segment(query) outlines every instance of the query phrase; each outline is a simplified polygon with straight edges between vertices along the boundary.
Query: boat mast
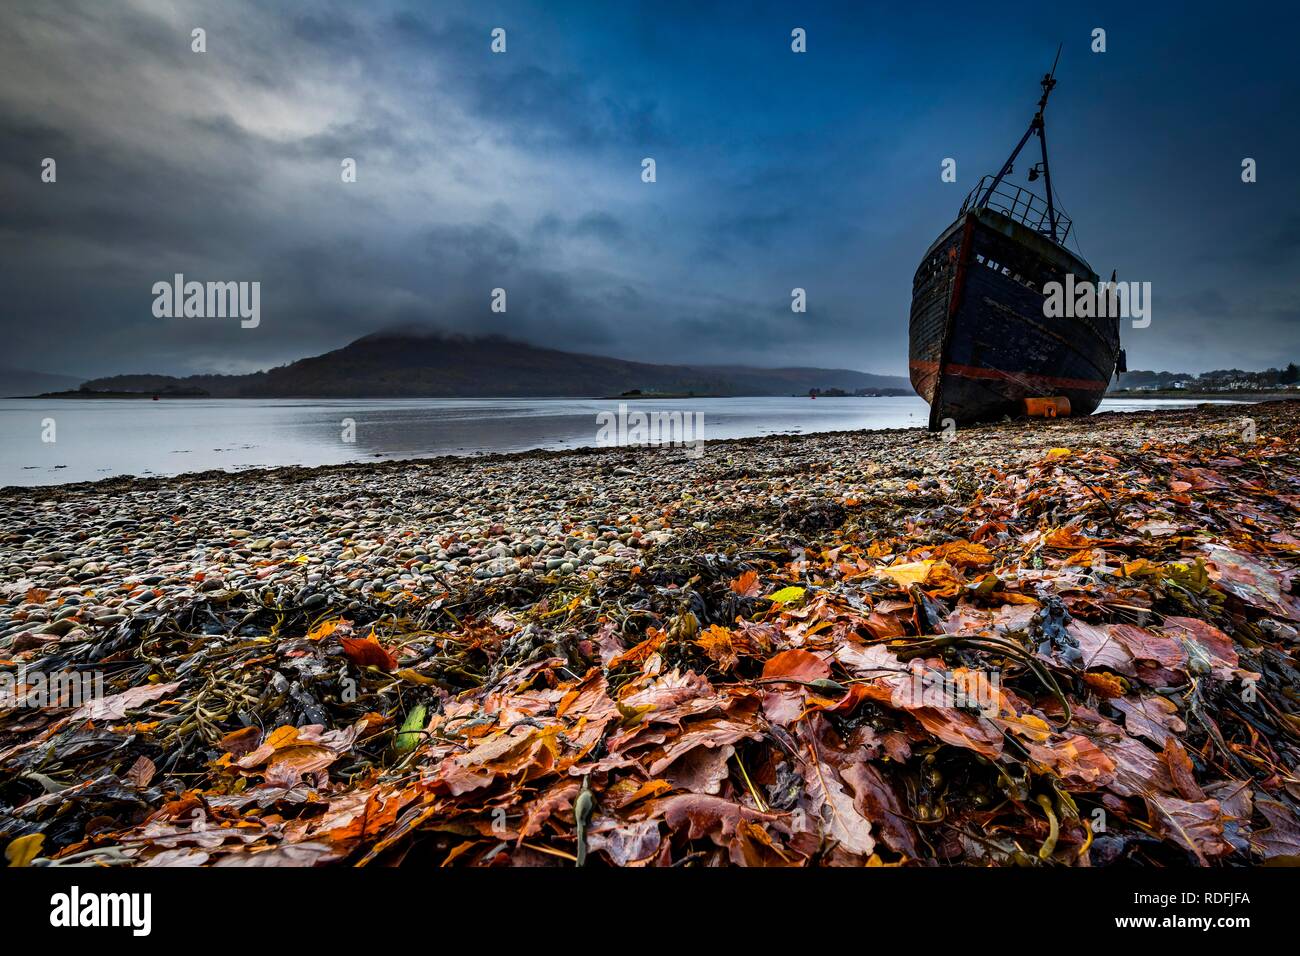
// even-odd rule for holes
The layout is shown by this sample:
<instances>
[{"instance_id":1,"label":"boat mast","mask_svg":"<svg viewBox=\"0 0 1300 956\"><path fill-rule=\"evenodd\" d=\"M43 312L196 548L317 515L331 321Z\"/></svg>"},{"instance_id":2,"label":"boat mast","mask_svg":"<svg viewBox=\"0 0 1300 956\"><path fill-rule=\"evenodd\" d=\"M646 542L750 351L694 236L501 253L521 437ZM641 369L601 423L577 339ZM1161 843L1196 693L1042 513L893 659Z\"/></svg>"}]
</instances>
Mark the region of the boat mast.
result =
<instances>
[{"instance_id":1,"label":"boat mast","mask_svg":"<svg viewBox=\"0 0 1300 956\"><path fill-rule=\"evenodd\" d=\"M986 189L977 206L986 205L994 191L1004 178L1012 171L1014 162L1032 134L1037 134L1040 140L1043 172L1045 182L1050 234L1052 241L1057 242L1057 219L1052 192L1045 131L1044 113L1050 93L1056 85L1054 75L1061 51L1061 44L1058 49L1051 71L1043 76L1040 82L1043 92L1037 106L1037 110L1028 128L998 174Z\"/></svg>"}]
</instances>

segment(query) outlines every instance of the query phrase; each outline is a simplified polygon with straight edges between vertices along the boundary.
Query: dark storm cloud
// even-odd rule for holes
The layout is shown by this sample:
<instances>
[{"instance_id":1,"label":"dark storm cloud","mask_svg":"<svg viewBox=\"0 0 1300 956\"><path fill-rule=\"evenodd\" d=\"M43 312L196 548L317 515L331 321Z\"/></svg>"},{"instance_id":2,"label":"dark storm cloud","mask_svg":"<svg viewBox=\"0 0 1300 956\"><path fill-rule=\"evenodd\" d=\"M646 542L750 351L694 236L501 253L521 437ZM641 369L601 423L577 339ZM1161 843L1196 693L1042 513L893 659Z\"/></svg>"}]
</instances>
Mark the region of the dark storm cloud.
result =
<instances>
[{"instance_id":1,"label":"dark storm cloud","mask_svg":"<svg viewBox=\"0 0 1300 956\"><path fill-rule=\"evenodd\" d=\"M0 314L10 363L55 372L246 370L280 364L397 323L509 335L546 345L652 361L812 364L901 373L913 267L980 173L996 168L1027 122L1046 51L1066 39L1060 88L1048 113L1059 188L1095 267L1154 284L1153 326L1125 333L1131 367L1258 367L1300 357L1294 272L1300 241L1300 188L1286 170L1298 133L1274 118L1297 94L1280 29L1261 37L1252 20L1218 18L1208 33L1196 10L1160 14L1122 7L1022 15L825 5L790 13L783 4L752 4L740 15L688 4L612 6L595 13L585 4L376 3L37 2L7 6L0 35ZM264 322L254 331L217 320L158 320L151 315L151 284L179 272L200 280L260 280ZM1086 40L1097 23L1108 26L1112 53L1091 56ZM1260 183L1241 184L1238 165L1247 154L1260 159ZM939 159L959 158L959 184L939 182ZM789 53L791 26L809 29L809 53ZM998 53L969 41L999 21ZM58 183L39 182L43 157L58 159ZM508 53L492 55L489 32L507 28ZM807 289L808 313L790 312L791 288ZM207 29L208 53L190 52L192 28ZM642 157L657 159L658 183L641 182ZM339 181L342 158L358 161L357 183ZM508 312L490 311L491 289L507 289Z\"/></svg>"}]
</instances>

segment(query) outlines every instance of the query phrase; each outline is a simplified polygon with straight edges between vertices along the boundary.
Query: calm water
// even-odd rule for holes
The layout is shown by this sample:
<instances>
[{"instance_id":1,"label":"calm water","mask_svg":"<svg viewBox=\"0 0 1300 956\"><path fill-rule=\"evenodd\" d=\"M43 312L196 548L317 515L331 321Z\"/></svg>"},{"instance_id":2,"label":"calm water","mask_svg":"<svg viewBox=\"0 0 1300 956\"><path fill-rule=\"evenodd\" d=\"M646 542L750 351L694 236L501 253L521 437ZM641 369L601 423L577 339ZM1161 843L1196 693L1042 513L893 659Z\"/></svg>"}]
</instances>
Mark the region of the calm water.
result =
<instances>
[{"instance_id":1,"label":"calm water","mask_svg":"<svg viewBox=\"0 0 1300 956\"><path fill-rule=\"evenodd\" d=\"M234 470L291 464L316 465L378 459L596 446L598 412L617 411L618 401L555 399L268 400L262 401L208 400L0 400L0 485L41 485L98 479L118 475L168 475L212 469ZM790 397L628 402L629 411L703 412L706 440L771 434L925 426L928 411L920 398L798 398ZM1188 406L1195 403L1156 399L1105 402L1103 410ZM355 421L355 442L343 441L344 418ZM47 419L53 419L55 442L42 441Z\"/></svg>"}]
</instances>

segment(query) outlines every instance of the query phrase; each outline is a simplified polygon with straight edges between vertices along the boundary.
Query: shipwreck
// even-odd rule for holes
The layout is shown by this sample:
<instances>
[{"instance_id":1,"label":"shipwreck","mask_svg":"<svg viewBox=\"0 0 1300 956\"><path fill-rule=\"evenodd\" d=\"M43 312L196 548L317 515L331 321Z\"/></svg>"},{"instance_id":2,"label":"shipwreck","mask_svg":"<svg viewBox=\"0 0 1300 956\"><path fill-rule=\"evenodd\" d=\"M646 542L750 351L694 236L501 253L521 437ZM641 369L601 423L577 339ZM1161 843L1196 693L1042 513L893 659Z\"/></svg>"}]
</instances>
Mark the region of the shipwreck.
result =
<instances>
[{"instance_id":1,"label":"shipwreck","mask_svg":"<svg viewBox=\"0 0 1300 956\"><path fill-rule=\"evenodd\" d=\"M909 372L913 387L930 405L929 428L934 430L1022 415L1088 415L1099 405L1115 371L1125 371L1116 310L1101 309L1094 315L1056 314L1043 306L1051 284L1098 283L1098 275L1082 257L1065 246L1073 223L1062 211L1053 191L1044 117L1049 96L1055 85L1055 65L1041 80L1042 94L1028 128L996 176L984 176L966 197L957 217L928 248L914 276L910 324ZM1043 196L1009 182L1016 161L1031 137L1040 141L1042 159L1028 168L1028 182L1043 181Z\"/></svg>"}]
</instances>

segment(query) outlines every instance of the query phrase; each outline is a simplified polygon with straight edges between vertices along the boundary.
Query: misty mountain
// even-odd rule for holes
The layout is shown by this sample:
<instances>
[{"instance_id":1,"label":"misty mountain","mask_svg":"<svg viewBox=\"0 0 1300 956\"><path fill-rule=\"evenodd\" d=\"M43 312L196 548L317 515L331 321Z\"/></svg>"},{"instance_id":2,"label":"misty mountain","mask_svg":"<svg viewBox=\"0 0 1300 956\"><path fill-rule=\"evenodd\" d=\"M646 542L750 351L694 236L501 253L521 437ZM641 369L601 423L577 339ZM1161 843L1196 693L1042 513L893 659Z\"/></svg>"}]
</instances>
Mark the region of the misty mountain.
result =
<instances>
[{"instance_id":1,"label":"misty mountain","mask_svg":"<svg viewBox=\"0 0 1300 956\"><path fill-rule=\"evenodd\" d=\"M0 397L26 396L47 392L77 388L83 380L77 377L3 367L0 367Z\"/></svg>"},{"instance_id":2,"label":"misty mountain","mask_svg":"<svg viewBox=\"0 0 1300 956\"><path fill-rule=\"evenodd\" d=\"M811 389L909 389L906 378L838 369L649 364L538 347L497 336L469 337L401 331L370 334L334 351L266 371L242 375L195 375L182 378L162 375L121 375L91 380L82 388L92 391L147 392L186 392L198 388L214 397L264 398L275 397L608 397L631 391L709 395L782 395L807 393Z\"/></svg>"}]
</instances>

